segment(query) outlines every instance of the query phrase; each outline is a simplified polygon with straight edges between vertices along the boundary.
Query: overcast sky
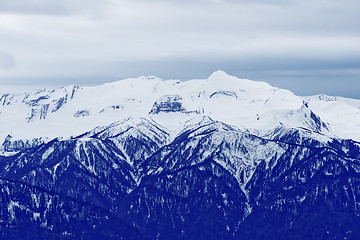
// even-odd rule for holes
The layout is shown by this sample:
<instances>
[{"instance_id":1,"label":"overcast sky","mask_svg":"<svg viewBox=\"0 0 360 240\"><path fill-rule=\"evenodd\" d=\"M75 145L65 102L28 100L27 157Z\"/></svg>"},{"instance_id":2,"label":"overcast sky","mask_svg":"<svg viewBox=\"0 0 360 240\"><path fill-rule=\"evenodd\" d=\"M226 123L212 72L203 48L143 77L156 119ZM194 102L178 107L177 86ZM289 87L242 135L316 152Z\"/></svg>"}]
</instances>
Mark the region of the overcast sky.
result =
<instances>
[{"instance_id":1,"label":"overcast sky","mask_svg":"<svg viewBox=\"0 0 360 240\"><path fill-rule=\"evenodd\" d=\"M166 79L170 78L185 80L195 78L206 78L214 71L220 69L238 77L268 82L275 86L289 89L297 94L304 95L322 93L360 98L360 0L175 0L4 0L0 0L0 85L38 85L59 86L72 84L93 85L125 78L146 75L153 75Z\"/></svg>"}]
</instances>

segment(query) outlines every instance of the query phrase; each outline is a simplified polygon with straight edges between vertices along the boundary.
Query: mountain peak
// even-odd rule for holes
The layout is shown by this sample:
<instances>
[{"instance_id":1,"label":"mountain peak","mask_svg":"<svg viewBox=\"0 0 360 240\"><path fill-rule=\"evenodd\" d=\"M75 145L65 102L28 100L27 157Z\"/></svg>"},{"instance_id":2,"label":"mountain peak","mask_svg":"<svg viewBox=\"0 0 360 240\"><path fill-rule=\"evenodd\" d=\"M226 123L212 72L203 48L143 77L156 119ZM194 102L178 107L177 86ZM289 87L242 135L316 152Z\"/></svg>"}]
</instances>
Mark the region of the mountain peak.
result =
<instances>
[{"instance_id":1,"label":"mountain peak","mask_svg":"<svg viewBox=\"0 0 360 240\"><path fill-rule=\"evenodd\" d=\"M237 88L235 87L248 88L255 88L270 89L274 88L269 84L265 82L259 81L255 81L247 79L239 78L235 76L230 75L224 71L220 70L218 70L214 72L209 76L208 80L212 85L216 85L218 87L224 87L224 82L230 87Z\"/></svg>"},{"instance_id":2,"label":"mountain peak","mask_svg":"<svg viewBox=\"0 0 360 240\"><path fill-rule=\"evenodd\" d=\"M234 77L232 76L231 76L224 71L222 70L216 70L218 71L214 71L209 77L209 79L212 78L227 77Z\"/></svg>"},{"instance_id":3,"label":"mountain peak","mask_svg":"<svg viewBox=\"0 0 360 240\"><path fill-rule=\"evenodd\" d=\"M208 77L208 81L213 82L223 82L225 81L230 82L235 81L237 82L243 80L233 76L232 76L221 70L218 70L214 72Z\"/></svg>"}]
</instances>

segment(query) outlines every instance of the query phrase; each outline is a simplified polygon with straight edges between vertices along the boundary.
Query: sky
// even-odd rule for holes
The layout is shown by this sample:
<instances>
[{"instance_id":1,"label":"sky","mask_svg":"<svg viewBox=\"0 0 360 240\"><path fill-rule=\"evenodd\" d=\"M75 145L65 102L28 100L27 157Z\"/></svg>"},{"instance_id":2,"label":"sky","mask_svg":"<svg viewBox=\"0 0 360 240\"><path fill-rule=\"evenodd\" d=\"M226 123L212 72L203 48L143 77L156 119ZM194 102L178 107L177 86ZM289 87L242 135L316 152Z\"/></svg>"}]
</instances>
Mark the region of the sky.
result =
<instances>
[{"instance_id":1,"label":"sky","mask_svg":"<svg viewBox=\"0 0 360 240\"><path fill-rule=\"evenodd\" d=\"M0 0L0 86L10 85L15 86L24 85L35 86L95 85L130 77L147 76L155 76L165 79L175 79L186 80L198 78L206 78L213 72L219 69L237 77L267 82L274 86L288 89L299 95L326 94L360 99L360 0L354 0L167 0Z\"/></svg>"}]
</instances>

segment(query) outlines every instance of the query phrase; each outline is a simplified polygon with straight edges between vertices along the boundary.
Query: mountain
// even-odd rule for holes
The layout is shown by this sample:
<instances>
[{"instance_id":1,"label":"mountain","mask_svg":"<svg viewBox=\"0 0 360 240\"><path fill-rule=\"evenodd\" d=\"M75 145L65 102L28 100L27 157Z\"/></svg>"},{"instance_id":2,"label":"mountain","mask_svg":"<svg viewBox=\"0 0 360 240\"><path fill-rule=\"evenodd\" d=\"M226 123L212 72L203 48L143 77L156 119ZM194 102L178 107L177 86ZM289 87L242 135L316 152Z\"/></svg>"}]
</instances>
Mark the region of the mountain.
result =
<instances>
[{"instance_id":1,"label":"mountain","mask_svg":"<svg viewBox=\"0 0 360 240\"><path fill-rule=\"evenodd\" d=\"M266 83L236 78L217 70L208 79L187 81L167 80L151 77L128 79L93 87L71 86L55 90L44 89L35 92L20 94L5 93L0 96L0 137L2 141L0 159L0 239L7 239L357 239L360 234L360 117L360 100L321 95L305 97L296 96L289 91L272 87Z\"/></svg>"}]
</instances>

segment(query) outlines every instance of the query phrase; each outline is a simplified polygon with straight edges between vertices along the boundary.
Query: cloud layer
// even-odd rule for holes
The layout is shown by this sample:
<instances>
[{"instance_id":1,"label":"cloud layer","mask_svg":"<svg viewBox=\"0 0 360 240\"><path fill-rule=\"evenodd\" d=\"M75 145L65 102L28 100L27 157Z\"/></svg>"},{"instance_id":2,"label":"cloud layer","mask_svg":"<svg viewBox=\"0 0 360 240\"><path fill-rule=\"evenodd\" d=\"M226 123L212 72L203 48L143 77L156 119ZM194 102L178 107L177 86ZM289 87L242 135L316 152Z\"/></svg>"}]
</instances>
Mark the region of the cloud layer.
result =
<instances>
[{"instance_id":1,"label":"cloud layer","mask_svg":"<svg viewBox=\"0 0 360 240\"><path fill-rule=\"evenodd\" d=\"M206 77L212 71L220 68L242 77L265 80L288 78L287 83L310 79L324 82L326 76L337 76L344 79L359 79L360 59L360 28L358 18L360 11L360 2L353 0L286 1L282 0L182 0L117 0L80 0L76 1L34 0L24 0L12 1L0 0L0 50L12 54L16 58L17 66L13 60L12 71L0 71L0 85L7 79L34 79L46 78L55 81L59 79L114 79L145 74L186 79L190 77ZM10 63L9 58L2 54L1 68ZM307 92L313 92L310 85ZM295 87L300 84L289 84ZM280 80L274 84L282 84Z\"/></svg>"}]
</instances>

